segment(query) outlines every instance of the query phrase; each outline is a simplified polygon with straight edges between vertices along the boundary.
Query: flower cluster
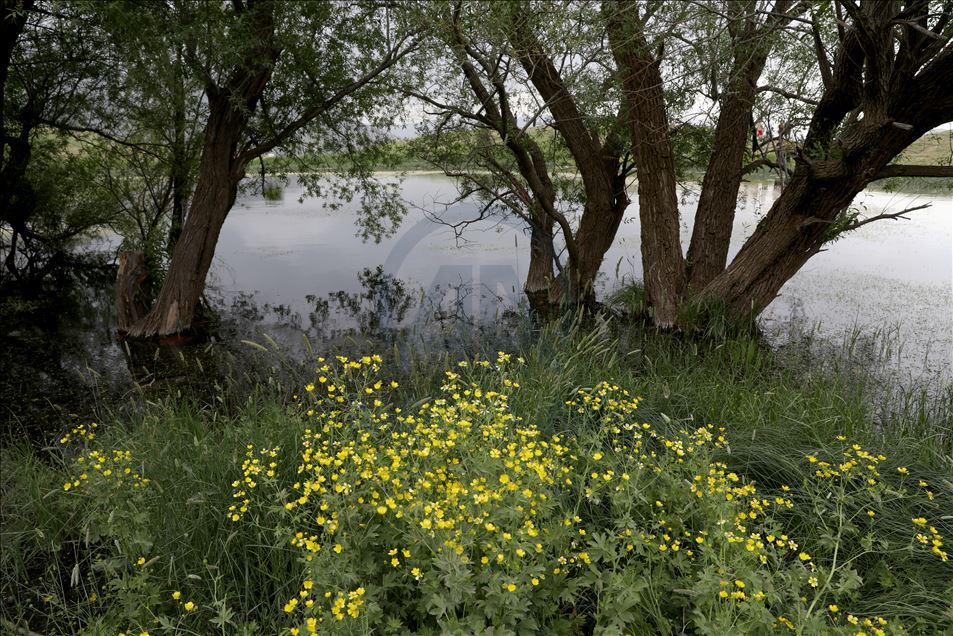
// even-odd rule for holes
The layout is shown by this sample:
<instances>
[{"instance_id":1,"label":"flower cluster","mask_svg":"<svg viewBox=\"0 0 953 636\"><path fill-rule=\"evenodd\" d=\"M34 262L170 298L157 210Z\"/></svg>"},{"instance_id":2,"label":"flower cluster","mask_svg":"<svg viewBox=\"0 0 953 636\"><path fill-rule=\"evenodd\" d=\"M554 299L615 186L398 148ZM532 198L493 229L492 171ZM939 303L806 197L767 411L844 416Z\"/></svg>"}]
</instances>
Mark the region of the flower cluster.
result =
<instances>
[{"instance_id":1,"label":"flower cluster","mask_svg":"<svg viewBox=\"0 0 953 636\"><path fill-rule=\"evenodd\" d=\"M462 612L469 616L468 629L525 622L554 625L566 613L566 603L585 603L594 581L602 581L602 624L623 626L632 618L608 610L632 591L631 575L656 588L651 594L665 596L680 587L691 587L700 626L712 631L771 618L770 629L802 623L809 615L823 613L832 626L845 619L829 590L830 576L778 520L796 504L787 485L769 494L716 458L728 448L725 428L708 425L685 429L653 425L638 419L639 398L610 381L577 390L567 402L576 433L544 433L538 425L524 421L509 408L512 395L521 388L510 372L522 362L502 353L494 360L467 361L447 372L440 393L405 411L392 405L388 391L397 385L379 378L380 364L376 356L320 362L315 383L306 385L301 403L303 424L296 466L285 475L278 472L280 449L247 448L228 517L239 520L253 502L250 494L262 481L273 488L255 495L284 516L274 526L291 528L287 541L297 550L306 575L298 592L282 604L292 634L308 633L351 619L366 627L386 618L394 624L417 625L433 620L442 629L450 629ZM838 465L819 460L819 479L875 477L880 458L853 447Z\"/></svg>"},{"instance_id":2,"label":"flower cluster","mask_svg":"<svg viewBox=\"0 0 953 636\"><path fill-rule=\"evenodd\" d=\"M93 422L88 425L81 423L74 427L60 438L59 443L65 445L74 442L86 442L94 440L96 436L97 423Z\"/></svg>"},{"instance_id":3,"label":"flower cluster","mask_svg":"<svg viewBox=\"0 0 953 636\"><path fill-rule=\"evenodd\" d=\"M381 357L319 359L314 376L296 399L283 445L249 444L238 434L232 476L224 482L217 517L234 540L278 561L281 581L272 589L268 609L279 622L268 629L295 636L314 633L544 631L556 633L659 633L679 621L698 634L782 632L882 634L904 628L858 605L863 583L853 565L887 550L918 551L926 562L947 561L934 492L909 469L886 470L887 459L843 438L806 456L807 472L801 484L755 483L733 455L726 427L643 418L639 397L612 381L574 389L561 404L557 422L535 422L521 416L521 359L501 352L495 358L462 362L444 373L439 392L397 407L397 383L381 377ZM158 601L147 611L182 626L229 615L224 598L200 592L187 580L158 582L152 563L164 558L140 508L155 496L128 451L89 449L73 461L74 474L63 488L72 492L94 481L110 487L89 489L88 537L124 557L103 562L113 590L153 590ZM909 507L913 532L896 540L876 533L882 512L895 516L900 504ZM93 426L75 428L70 439L92 442ZM812 540L798 517L818 525ZM119 625L148 624L137 618ZM139 599L122 591L117 599Z\"/></svg>"},{"instance_id":4,"label":"flower cluster","mask_svg":"<svg viewBox=\"0 0 953 636\"><path fill-rule=\"evenodd\" d=\"M72 479L63 484L63 491L78 488L94 483L99 487L107 487L120 489L125 485L138 489L149 485L150 479L142 477L130 452L126 450L114 449L107 451L93 449L77 457L74 461L75 473Z\"/></svg>"}]
</instances>

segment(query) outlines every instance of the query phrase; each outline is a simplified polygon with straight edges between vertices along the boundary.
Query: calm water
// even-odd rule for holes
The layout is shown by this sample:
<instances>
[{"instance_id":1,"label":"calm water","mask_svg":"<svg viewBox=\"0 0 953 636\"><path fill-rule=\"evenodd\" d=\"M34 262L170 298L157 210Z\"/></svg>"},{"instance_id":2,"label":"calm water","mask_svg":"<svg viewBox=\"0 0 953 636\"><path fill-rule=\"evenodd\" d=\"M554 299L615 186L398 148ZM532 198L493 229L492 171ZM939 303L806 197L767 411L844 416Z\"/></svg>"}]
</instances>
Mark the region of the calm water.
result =
<instances>
[{"instance_id":1,"label":"calm water","mask_svg":"<svg viewBox=\"0 0 953 636\"><path fill-rule=\"evenodd\" d=\"M435 213L448 223L474 218L477 205L466 202L448 206L456 194L451 180L437 175L412 175L403 182L402 191L411 211L395 234L379 243L363 242L356 234L354 204L333 211L314 198L301 200L302 188L291 182L278 201L243 195L224 225L209 280L208 295L222 320L211 348L249 351L241 340L267 341L265 335L299 353L303 335L323 350L365 350L398 345L406 350L453 349L465 354L512 342L527 262L528 235L504 219L487 219L470 225L459 238L449 226L433 221ZM874 361L904 386L951 381L953 365L953 196L869 193L856 202L868 215L931 201L933 207L913 213L909 221L886 221L865 226L815 257L783 290L761 318L764 331L775 346L799 349L806 343L850 343L852 356ZM222 377L211 365L249 366L247 360L213 356L192 363L196 349L120 344L114 334L111 270L92 275L68 294L54 294L54 303L35 313L42 318L0 330L5 360L0 386L0 420L19 422L21 429L90 417L90 405L201 378ZM634 202L604 263L598 286L604 294L626 280L641 279L638 210ZM733 255L777 196L772 185L748 184L742 188L732 242ZM687 249L697 192L688 186L682 193L683 243ZM106 251L115 250L119 241L106 237L96 243Z\"/></svg>"},{"instance_id":2,"label":"calm water","mask_svg":"<svg viewBox=\"0 0 953 636\"><path fill-rule=\"evenodd\" d=\"M429 304L424 312L408 311L403 323L430 319L434 313L491 314L521 302L521 285L527 264L528 236L518 227L494 218L471 225L459 241L451 228L432 222L433 213L451 222L473 217L477 210L471 203L445 207L454 197L453 182L441 176L417 175L406 178L402 191L412 209L396 234L376 245L356 238L352 205L333 212L314 199L299 200L302 190L292 183L277 203L249 195L232 211L223 229L211 280L226 300L251 293L260 302L306 316L315 308L308 296L323 298L336 290L359 290L358 271L382 265L383 271L405 282L408 288L428 291ZM761 319L766 331L779 341L789 333L793 317L798 330L812 331L836 341L856 332L883 334L891 348L887 355L906 375L949 374L953 361L953 195L865 192L854 204L866 215L931 202L933 207L911 213L910 219L872 223L843 238L812 259L783 289ZM609 290L623 279L641 279L637 202L632 204L603 266L600 287ZM735 254L778 193L773 185L745 184L742 188L730 253ZM688 186L681 195L683 242L687 250L697 192ZM354 322L351 318L331 315L327 326L343 329Z\"/></svg>"}]
</instances>

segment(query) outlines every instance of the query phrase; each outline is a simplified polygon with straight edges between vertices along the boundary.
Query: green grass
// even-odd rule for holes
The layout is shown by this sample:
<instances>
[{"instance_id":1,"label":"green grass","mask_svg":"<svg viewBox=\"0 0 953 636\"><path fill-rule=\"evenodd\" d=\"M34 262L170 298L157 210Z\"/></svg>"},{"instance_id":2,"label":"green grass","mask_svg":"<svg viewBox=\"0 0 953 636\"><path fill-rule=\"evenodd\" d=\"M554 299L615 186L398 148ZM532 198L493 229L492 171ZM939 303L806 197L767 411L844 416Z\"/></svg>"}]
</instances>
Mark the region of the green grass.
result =
<instances>
[{"instance_id":1,"label":"green grass","mask_svg":"<svg viewBox=\"0 0 953 636\"><path fill-rule=\"evenodd\" d=\"M719 452L720 460L769 491L791 483L798 506L784 517L788 528L802 546L826 546L832 541L823 499L796 487L811 480L812 467L804 456L831 451L839 434L887 458L879 469L895 488L898 466L930 484L936 499L928 505L913 497L896 497L882 507L874 529L842 538L844 554L858 554L851 567L861 579L857 589L843 593L856 613L882 615L916 633L941 633L953 620L953 566L914 549L862 550L864 542L900 545L911 536L911 518L924 514L953 543L953 389L947 387L929 397L912 389L872 394L873 378L861 376L850 364L785 359L744 334L711 339L661 336L635 325L620 326L591 319L543 327L519 352L526 360L512 375L522 387L511 396L511 411L546 434L579 430L579 420L565 404L579 389L607 380L644 397L638 416L663 430L712 424L725 427L730 444ZM276 526L228 523L224 518L247 446L299 448L302 426L284 383L263 381L259 388L237 399L225 392L209 402L190 398L168 399L146 405L140 416L102 423L97 444L131 450L140 470L155 481L156 493L127 502L117 501L107 524L123 544L162 557L147 580L125 575L98 596L141 599L143 607L160 602L171 588L201 600L207 618L221 623L155 623L152 633L274 633L276 624L286 624L280 604L297 593L301 560ZM115 564L90 562L90 555L114 554L107 540L97 538L90 510L61 491L66 469L76 451L54 443L49 448L9 447L3 450L0 577L4 630L26 625L42 633L115 633L119 601L86 602ZM420 356L404 366L395 400L408 409L437 394L453 362L446 355ZM114 527L130 527L127 536Z\"/></svg>"},{"instance_id":2,"label":"green grass","mask_svg":"<svg viewBox=\"0 0 953 636\"><path fill-rule=\"evenodd\" d=\"M953 160L953 130L944 132L930 133L915 141L899 158L896 163L908 165L950 165Z\"/></svg>"}]
</instances>

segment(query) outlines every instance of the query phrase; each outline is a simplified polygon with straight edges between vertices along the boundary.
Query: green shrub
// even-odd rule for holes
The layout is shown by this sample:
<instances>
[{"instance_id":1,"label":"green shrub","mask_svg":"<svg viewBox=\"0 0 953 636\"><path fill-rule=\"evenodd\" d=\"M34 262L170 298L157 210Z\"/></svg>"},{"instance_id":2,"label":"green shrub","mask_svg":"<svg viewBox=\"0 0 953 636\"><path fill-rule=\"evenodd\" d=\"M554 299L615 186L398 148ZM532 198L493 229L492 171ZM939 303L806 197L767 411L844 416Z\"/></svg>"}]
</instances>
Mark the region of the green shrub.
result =
<instances>
[{"instance_id":1,"label":"green shrub","mask_svg":"<svg viewBox=\"0 0 953 636\"><path fill-rule=\"evenodd\" d=\"M62 632L243 633L612 633L905 633L901 622L918 631L936 630L952 611L941 590L953 587L940 525L944 484L935 486L842 436L798 457L779 457L775 472L760 484L735 466L745 442L718 425L644 416L635 393L606 380L573 386L571 378L592 371L582 363L567 372L581 350L571 347L546 362L544 355L465 362L446 372L438 394L396 401L397 385L381 376L380 357L324 362L291 408L250 406L240 421L221 423L211 413L143 421L133 434L116 431L113 444L81 426L63 442L79 448L58 488L45 495L74 511L75 584L44 594L47 625ZM545 389L562 395L558 404L533 405ZM539 370L559 376L556 360L566 362L559 382L536 377ZM603 351L602 369L614 367L612 353ZM596 337L587 349L603 350Z\"/></svg>"}]
</instances>

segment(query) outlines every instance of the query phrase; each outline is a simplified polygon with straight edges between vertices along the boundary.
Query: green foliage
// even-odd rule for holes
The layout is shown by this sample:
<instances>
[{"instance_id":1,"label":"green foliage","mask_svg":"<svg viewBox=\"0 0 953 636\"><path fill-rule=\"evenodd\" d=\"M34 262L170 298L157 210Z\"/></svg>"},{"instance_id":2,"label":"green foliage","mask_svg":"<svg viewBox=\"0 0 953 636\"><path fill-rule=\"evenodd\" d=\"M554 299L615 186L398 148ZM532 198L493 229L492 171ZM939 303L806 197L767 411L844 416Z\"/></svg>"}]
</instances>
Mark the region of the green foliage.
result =
<instances>
[{"instance_id":1,"label":"green foliage","mask_svg":"<svg viewBox=\"0 0 953 636\"><path fill-rule=\"evenodd\" d=\"M694 342L577 324L548 326L537 343L516 354L462 362L391 385L377 357L323 361L290 404L261 393L230 417L218 408L160 403L129 426L75 427L42 463L32 451L6 451L3 483L4 617L47 633L109 633L133 630L244 633L309 632L309 618L320 631L363 633L475 631L582 633L777 633L789 622L802 632L936 633L951 617L949 594L953 578L943 543L953 530L942 512L951 508L949 408L922 423L922 429L901 428L836 379L786 371L747 338Z\"/></svg>"}]
</instances>

